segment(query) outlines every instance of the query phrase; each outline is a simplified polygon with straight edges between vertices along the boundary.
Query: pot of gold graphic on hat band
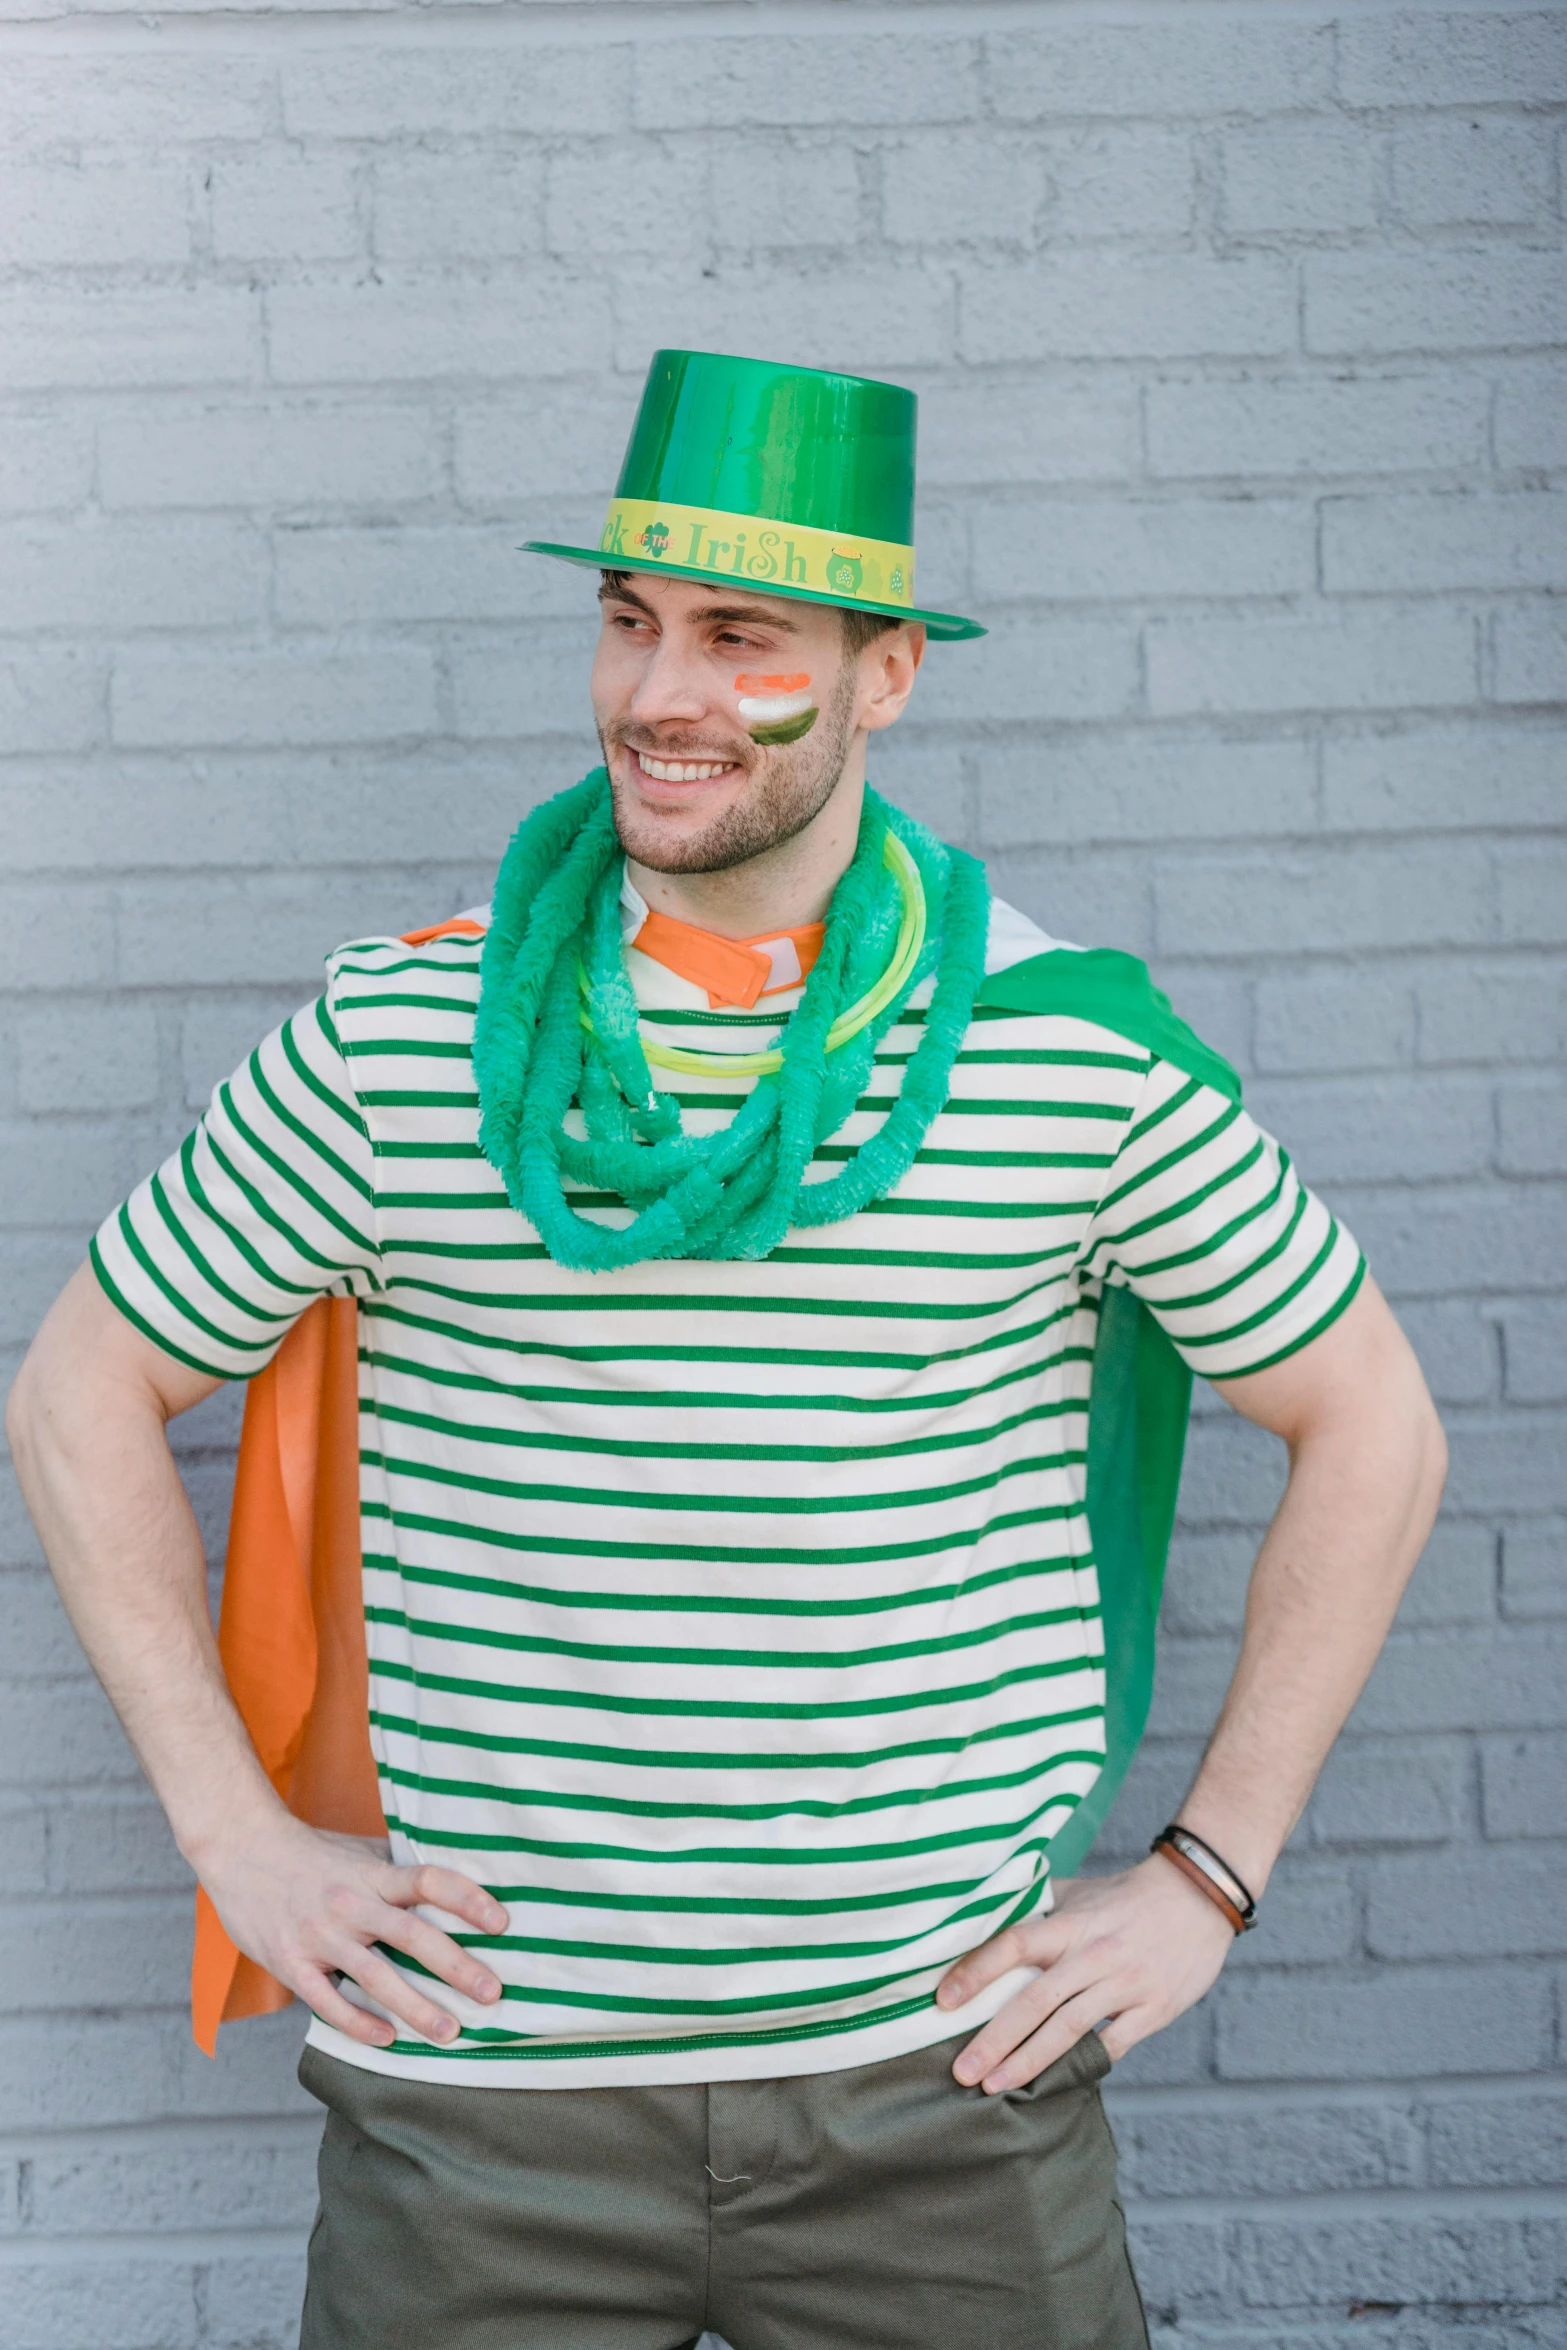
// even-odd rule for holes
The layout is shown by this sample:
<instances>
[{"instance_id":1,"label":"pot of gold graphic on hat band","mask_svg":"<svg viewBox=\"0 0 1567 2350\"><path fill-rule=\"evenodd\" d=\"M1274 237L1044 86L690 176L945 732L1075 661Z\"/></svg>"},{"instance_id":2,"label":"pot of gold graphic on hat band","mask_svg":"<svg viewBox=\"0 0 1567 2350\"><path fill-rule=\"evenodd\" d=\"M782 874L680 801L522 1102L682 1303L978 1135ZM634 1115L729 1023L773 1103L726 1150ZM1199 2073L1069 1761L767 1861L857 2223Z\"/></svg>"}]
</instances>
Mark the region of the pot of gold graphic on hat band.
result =
<instances>
[{"instance_id":1,"label":"pot of gold graphic on hat band","mask_svg":"<svg viewBox=\"0 0 1567 2350\"><path fill-rule=\"evenodd\" d=\"M614 496L596 548L530 540L526 549L605 569L657 573L918 621L933 638L970 638L986 632L974 621L914 603L914 516L916 396L903 387L858 377L708 353L670 350L655 353ZM746 680L741 699L777 705L803 689L781 675ZM755 724L787 728L803 711L781 709Z\"/></svg>"}]
</instances>

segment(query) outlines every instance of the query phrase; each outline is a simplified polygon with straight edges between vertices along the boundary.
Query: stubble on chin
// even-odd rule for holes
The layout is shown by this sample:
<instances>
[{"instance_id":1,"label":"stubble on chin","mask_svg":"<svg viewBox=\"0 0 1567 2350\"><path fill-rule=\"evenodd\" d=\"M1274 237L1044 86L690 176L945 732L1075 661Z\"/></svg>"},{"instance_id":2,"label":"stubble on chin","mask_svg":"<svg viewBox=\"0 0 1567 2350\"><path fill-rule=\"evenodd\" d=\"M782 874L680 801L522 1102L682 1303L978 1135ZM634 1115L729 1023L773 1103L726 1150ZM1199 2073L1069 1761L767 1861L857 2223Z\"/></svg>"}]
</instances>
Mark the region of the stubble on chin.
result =
<instances>
[{"instance_id":1,"label":"stubble on chin","mask_svg":"<svg viewBox=\"0 0 1567 2350\"><path fill-rule=\"evenodd\" d=\"M819 724L795 747L755 754L741 792L708 825L687 833L676 820L664 824L636 806L630 793L616 781L611 746L627 748L617 733L599 734L610 778L615 827L623 851L648 870L674 874L702 874L733 870L794 838L816 819L835 791L847 758L853 679L846 674Z\"/></svg>"}]
</instances>

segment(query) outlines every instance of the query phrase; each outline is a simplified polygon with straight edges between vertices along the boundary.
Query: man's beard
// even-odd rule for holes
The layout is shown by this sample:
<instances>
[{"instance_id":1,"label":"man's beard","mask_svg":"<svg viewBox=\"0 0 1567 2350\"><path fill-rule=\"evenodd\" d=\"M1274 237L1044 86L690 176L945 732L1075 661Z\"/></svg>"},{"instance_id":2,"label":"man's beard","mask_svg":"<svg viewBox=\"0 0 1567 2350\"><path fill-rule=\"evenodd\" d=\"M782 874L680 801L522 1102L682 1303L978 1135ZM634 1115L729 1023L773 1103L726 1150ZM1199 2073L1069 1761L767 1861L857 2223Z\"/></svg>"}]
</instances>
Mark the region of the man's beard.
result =
<instances>
[{"instance_id":1,"label":"man's beard","mask_svg":"<svg viewBox=\"0 0 1567 2350\"><path fill-rule=\"evenodd\" d=\"M718 747L637 741L653 731L633 726L599 730L611 782L614 818L621 848L638 862L654 871L693 874L721 872L743 865L797 836L811 824L830 800L843 772L853 734L854 668L846 663L815 727L796 744L764 754L748 740ZM728 759L747 770L750 788L697 833L669 838L660 820L644 816L615 783L610 743L661 758L697 760Z\"/></svg>"}]
</instances>

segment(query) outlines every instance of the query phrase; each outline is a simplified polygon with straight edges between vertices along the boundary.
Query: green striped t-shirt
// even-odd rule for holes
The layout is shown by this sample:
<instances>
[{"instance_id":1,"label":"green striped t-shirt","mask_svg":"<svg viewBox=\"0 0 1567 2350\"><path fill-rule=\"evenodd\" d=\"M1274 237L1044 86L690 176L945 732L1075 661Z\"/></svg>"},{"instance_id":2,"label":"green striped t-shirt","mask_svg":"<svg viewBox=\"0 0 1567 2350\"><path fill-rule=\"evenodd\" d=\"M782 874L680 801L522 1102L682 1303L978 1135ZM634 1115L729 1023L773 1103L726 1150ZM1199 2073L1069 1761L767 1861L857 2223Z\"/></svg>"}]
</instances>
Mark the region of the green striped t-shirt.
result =
<instances>
[{"instance_id":1,"label":"green striped t-shirt","mask_svg":"<svg viewBox=\"0 0 1567 2350\"><path fill-rule=\"evenodd\" d=\"M470 1936L505 1985L490 2009L429 1983L464 2026L454 2047L363 2048L316 2021L311 2040L347 2062L420 2079L534 2086L697 2081L831 2070L894 2055L978 2025L1022 1979L1010 1975L964 2012L937 2011L932 1992L950 1961L1009 1922L1049 1908L1048 1843L1097 1776L1104 1748L1102 1633L1083 1485L1089 1369L1102 1286L1129 1283L1195 1370L1220 1379L1254 1371L1305 1344L1347 1303L1362 1270L1357 1248L1238 1103L1099 1018L977 1008L943 1110L897 1191L846 1222L796 1230L763 1262L662 1261L595 1275L555 1265L479 1151L471 1041L481 942L452 935L416 948L372 937L334 954L324 995L277 1030L223 1086L188 1142L101 1228L93 1258L107 1294L163 1350L220 1378L252 1376L318 1293L359 1299L363 1551L373 1747L396 1859L445 1863L482 1880L511 1912L504 1937ZM793 995L733 1013L631 950L647 1033L721 1052L770 1043ZM925 988L881 1045L869 1093L816 1159L826 1178L879 1126L918 1039ZM747 1080L673 1080L692 1132L731 1117ZM1018 962L1052 943L997 906L990 967ZM616 1201L580 1198L582 1212L618 1222Z\"/></svg>"}]
</instances>

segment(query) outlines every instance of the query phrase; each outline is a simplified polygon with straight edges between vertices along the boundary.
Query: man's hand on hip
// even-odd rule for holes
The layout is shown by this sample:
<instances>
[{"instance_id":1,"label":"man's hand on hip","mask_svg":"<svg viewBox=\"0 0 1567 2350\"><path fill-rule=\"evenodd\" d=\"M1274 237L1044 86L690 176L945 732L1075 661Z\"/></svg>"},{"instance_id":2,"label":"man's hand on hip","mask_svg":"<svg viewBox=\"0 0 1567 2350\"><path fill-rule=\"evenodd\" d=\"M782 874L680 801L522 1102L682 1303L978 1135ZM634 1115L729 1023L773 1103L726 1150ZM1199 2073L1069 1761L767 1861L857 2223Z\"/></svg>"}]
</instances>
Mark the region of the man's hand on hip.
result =
<instances>
[{"instance_id":1,"label":"man's hand on hip","mask_svg":"<svg viewBox=\"0 0 1567 2350\"><path fill-rule=\"evenodd\" d=\"M229 1934L238 1946L303 2000L321 2019L365 2046L388 2046L397 2035L387 2022L347 1999L333 1978L346 1976L392 2015L430 2041L448 2045L461 2029L447 2009L419 1992L378 1949L382 1943L398 1950L469 1999L486 2005L499 1999L502 1986L488 1968L417 1910L416 1904L436 1909L486 1934L504 1932L509 1914L482 1887L456 1872L432 1866L394 1866L383 1842L321 1831L281 1814L263 1833L200 1862L201 1879Z\"/></svg>"},{"instance_id":2,"label":"man's hand on hip","mask_svg":"<svg viewBox=\"0 0 1567 2350\"><path fill-rule=\"evenodd\" d=\"M1069 1879L1058 1885L1052 1914L1011 1928L957 1963L937 1990L938 2005L957 2008L979 1995L990 1982L1021 1965L1040 1970L962 2050L953 2068L956 2079L992 2094L1024 2086L1058 2059L1088 2031L1104 2023L1103 2038L1112 2060L1166 2025L1201 1998L1216 1979L1234 1935L1219 1909L1164 1860L1154 1856L1114 1877Z\"/></svg>"},{"instance_id":3,"label":"man's hand on hip","mask_svg":"<svg viewBox=\"0 0 1567 2350\"><path fill-rule=\"evenodd\" d=\"M385 2046L397 2036L389 2023L346 1999L334 1978L345 1976L401 2022L435 2043L448 2044L460 2029L446 2009L407 1982L376 1945L398 1950L466 1997L487 2006L502 1989L488 1968L416 1909L423 1905L486 1935L505 1931L508 1913L480 1885L450 1869L393 1867L384 1843L316 1830L291 1816L271 1789L226 1685L208 1608L205 1560L197 1527L167 1443L166 1422L222 1384L164 1353L125 1320L84 1265L51 1311L12 1393L6 1421L24 1490L73 1621L210 1900L236 1945L345 2035L368 2046Z\"/></svg>"}]
</instances>

